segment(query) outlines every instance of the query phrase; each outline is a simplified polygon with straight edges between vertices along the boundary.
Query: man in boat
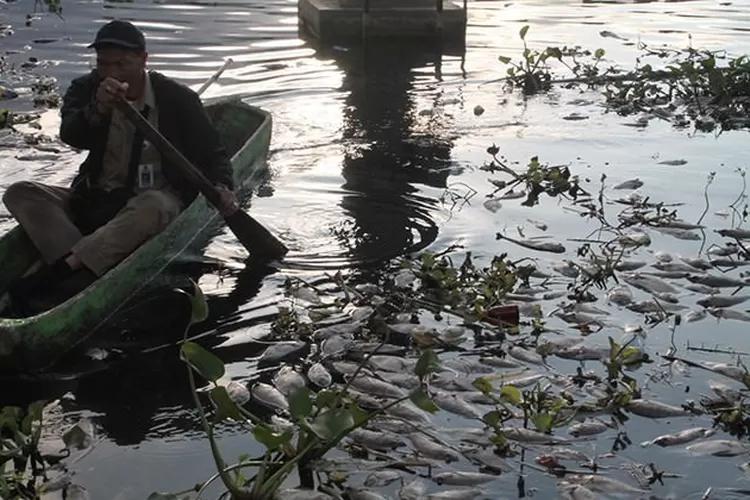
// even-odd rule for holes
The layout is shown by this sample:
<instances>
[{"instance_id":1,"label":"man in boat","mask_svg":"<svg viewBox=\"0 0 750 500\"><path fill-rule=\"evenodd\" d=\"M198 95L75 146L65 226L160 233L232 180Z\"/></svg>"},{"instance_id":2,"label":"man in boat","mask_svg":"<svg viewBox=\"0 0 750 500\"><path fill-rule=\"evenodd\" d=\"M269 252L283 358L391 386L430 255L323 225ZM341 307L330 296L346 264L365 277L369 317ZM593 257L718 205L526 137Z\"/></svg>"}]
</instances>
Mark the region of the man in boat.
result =
<instances>
[{"instance_id":1,"label":"man in boat","mask_svg":"<svg viewBox=\"0 0 750 500\"><path fill-rule=\"evenodd\" d=\"M31 181L21 181L8 186L2 201L40 252L42 258L37 269L11 284L8 295L15 315L33 314L55 302L66 299L86 288L149 239L162 231L197 195L197 189L183 177L181 171L160 155L158 151L115 106L115 100L125 98L216 186L221 194L220 214L225 215L237 209L231 162L195 91L158 72L146 69L147 54L144 34L130 22L115 20L103 25L89 47L96 50L96 68L86 75L74 79L64 95L61 113L60 139L72 147L89 151L70 187L54 186ZM45 306L27 306L40 300Z\"/></svg>"}]
</instances>

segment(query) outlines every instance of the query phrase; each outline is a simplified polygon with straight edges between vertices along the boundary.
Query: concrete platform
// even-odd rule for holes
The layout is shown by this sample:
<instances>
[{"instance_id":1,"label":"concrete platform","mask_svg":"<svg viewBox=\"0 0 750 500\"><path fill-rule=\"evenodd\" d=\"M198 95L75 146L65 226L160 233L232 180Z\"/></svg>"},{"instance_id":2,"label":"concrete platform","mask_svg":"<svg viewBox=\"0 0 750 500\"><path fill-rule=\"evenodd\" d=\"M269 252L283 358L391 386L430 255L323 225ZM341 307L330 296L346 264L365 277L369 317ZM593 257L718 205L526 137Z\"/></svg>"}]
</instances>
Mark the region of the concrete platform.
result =
<instances>
[{"instance_id":1,"label":"concrete platform","mask_svg":"<svg viewBox=\"0 0 750 500\"><path fill-rule=\"evenodd\" d=\"M454 40L461 40L465 38L467 18L465 9L451 0L443 0L443 11L438 13L436 0L369 0L369 13L364 14L365 0L298 0L298 17L301 30L324 43L343 43L375 38L394 38L415 39L438 38L449 41Z\"/></svg>"}]
</instances>

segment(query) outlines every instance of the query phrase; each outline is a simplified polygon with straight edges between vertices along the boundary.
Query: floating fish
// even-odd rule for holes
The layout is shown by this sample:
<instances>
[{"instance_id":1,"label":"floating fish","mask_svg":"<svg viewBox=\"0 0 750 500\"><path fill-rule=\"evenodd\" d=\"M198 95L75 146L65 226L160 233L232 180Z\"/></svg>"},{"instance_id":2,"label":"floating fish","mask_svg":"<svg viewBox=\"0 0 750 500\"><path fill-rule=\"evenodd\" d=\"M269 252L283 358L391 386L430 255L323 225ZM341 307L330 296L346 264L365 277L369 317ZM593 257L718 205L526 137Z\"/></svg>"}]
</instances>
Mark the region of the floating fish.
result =
<instances>
[{"instance_id":1,"label":"floating fish","mask_svg":"<svg viewBox=\"0 0 750 500\"><path fill-rule=\"evenodd\" d=\"M322 492L314 490L302 489L295 488L293 489L285 489L278 492L277 495L280 500L332 500L334 497Z\"/></svg>"},{"instance_id":2,"label":"floating fish","mask_svg":"<svg viewBox=\"0 0 750 500\"><path fill-rule=\"evenodd\" d=\"M615 185L612 189L618 190L622 190L626 189L631 190L637 189L643 186L644 183L638 178L634 178L636 179L631 179L620 183Z\"/></svg>"},{"instance_id":3,"label":"floating fish","mask_svg":"<svg viewBox=\"0 0 750 500\"><path fill-rule=\"evenodd\" d=\"M274 409L285 410L289 410L289 403L283 394L273 386L266 383L261 382L256 384L252 387L251 392L253 399L270 408Z\"/></svg>"},{"instance_id":4,"label":"floating fish","mask_svg":"<svg viewBox=\"0 0 750 500\"><path fill-rule=\"evenodd\" d=\"M649 441L645 441L641 443L641 447L647 447L653 445L657 445L663 447L679 445L693 441L700 438L708 437L716 433L716 429L701 427L692 428L683 430L676 433L661 435Z\"/></svg>"},{"instance_id":5,"label":"floating fish","mask_svg":"<svg viewBox=\"0 0 750 500\"><path fill-rule=\"evenodd\" d=\"M444 392L435 391L433 394L432 400L437 406L445 411L468 418L477 419L481 419L482 413L469 403L458 395Z\"/></svg>"},{"instance_id":6,"label":"floating fish","mask_svg":"<svg viewBox=\"0 0 750 500\"><path fill-rule=\"evenodd\" d=\"M706 308L719 308L730 307L745 302L750 296L731 296L713 295L699 300L698 299L697 304Z\"/></svg>"},{"instance_id":7,"label":"floating fish","mask_svg":"<svg viewBox=\"0 0 750 500\"><path fill-rule=\"evenodd\" d=\"M483 490L476 488L472 488L468 489L461 489L445 490L435 493L431 493L426 496L426 500L472 500L477 497L485 495Z\"/></svg>"},{"instance_id":8,"label":"floating fish","mask_svg":"<svg viewBox=\"0 0 750 500\"><path fill-rule=\"evenodd\" d=\"M369 490L362 488L346 488L347 498L350 500L388 500L388 498L374 491Z\"/></svg>"},{"instance_id":9,"label":"floating fish","mask_svg":"<svg viewBox=\"0 0 750 500\"><path fill-rule=\"evenodd\" d=\"M559 481L557 484L563 499L568 500L598 500L600 497L594 492L582 485L578 484L573 484L567 481Z\"/></svg>"},{"instance_id":10,"label":"floating fish","mask_svg":"<svg viewBox=\"0 0 750 500\"><path fill-rule=\"evenodd\" d=\"M364 446L375 450L386 451L407 445L406 441L401 437L395 434L389 432L368 430L359 428L351 431L347 436L353 441Z\"/></svg>"},{"instance_id":11,"label":"floating fish","mask_svg":"<svg viewBox=\"0 0 750 500\"><path fill-rule=\"evenodd\" d=\"M498 479L498 475L474 472L452 471L435 474L434 473L433 478L438 485L470 486L474 486L494 481Z\"/></svg>"},{"instance_id":12,"label":"floating fish","mask_svg":"<svg viewBox=\"0 0 750 500\"><path fill-rule=\"evenodd\" d=\"M303 375L298 372L291 366L283 366L274 376L272 380L273 385L284 395L287 396L297 389L307 385L307 381Z\"/></svg>"},{"instance_id":13,"label":"floating fish","mask_svg":"<svg viewBox=\"0 0 750 500\"><path fill-rule=\"evenodd\" d=\"M422 479L416 478L408 482L404 482L398 492L399 500L421 500L427 490L427 485Z\"/></svg>"},{"instance_id":14,"label":"floating fish","mask_svg":"<svg viewBox=\"0 0 750 500\"><path fill-rule=\"evenodd\" d=\"M554 253L565 253L566 251L565 247L561 243L553 242L541 242L529 239L519 240L505 236L500 233L496 233L496 240L504 239L511 242L528 249Z\"/></svg>"},{"instance_id":15,"label":"floating fish","mask_svg":"<svg viewBox=\"0 0 750 500\"><path fill-rule=\"evenodd\" d=\"M651 294L658 293L677 293L677 289L670 284L657 278L645 275L641 273L623 274L623 281L634 287Z\"/></svg>"},{"instance_id":16,"label":"floating fish","mask_svg":"<svg viewBox=\"0 0 750 500\"><path fill-rule=\"evenodd\" d=\"M359 375L351 381L350 387L354 388L368 394L385 397L400 398L404 396L403 390L387 382L365 375ZM350 377L345 376L348 382Z\"/></svg>"},{"instance_id":17,"label":"floating fish","mask_svg":"<svg viewBox=\"0 0 750 500\"><path fill-rule=\"evenodd\" d=\"M611 425L596 419L586 419L585 421L571 426L569 430L569 434L575 437L597 435L613 428Z\"/></svg>"},{"instance_id":18,"label":"floating fish","mask_svg":"<svg viewBox=\"0 0 750 500\"><path fill-rule=\"evenodd\" d=\"M332 382L332 376L324 366L320 363L315 363L308 369L307 376L310 381L315 385L321 388L326 388L330 386Z\"/></svg>"},{"instance_id":19,"label":"floating fish","mask_svg":"<svg viewBox=\"0 0 750 500\"><path fill-rule=\"evenodd\" d=\"M383 487L401 479L402 475L398 472L394 470L381 470L379 471L375 471L369 474L365 479L363 484L367 487Z\"/></svg>"},{"instance_id":20,"label":"floating fish","mask_svg":"<svg viewBox=\"0 0 750 500\"><path fill-rule=\"evenodd\" d=\"M750 230L738 228L731 228L729 229L723 229L715 230L715 232L724 237L729 237L741 240L745 240L750 239Z\"/></svg>"},{"instance_id":21,"label":"floating fish","mask_svg":"<svg viewBox=\"0 0 750 500\"><path fill-rule=\"evenodd\" d=\"M630 290L626 285L620 285L616 286L607 292L606 296L609 301L615 304L620 306L624 306L632 302L633 298L632 294Z\"/></svg>"},{"instance_id":22,"label":"floating fish","mask_svg":"<svg viewBox=\"0 0 750 500\"><path fill-rule=\"evenodd\" d=\"M302 341L280 341L270 345L263 353L258 360L258 365L272 365L284 361L289 361L298 359L304 356L309 352L310 344Z\"/></svg>"},{"instance_id":23,"label":"floating fish","mask_svg":"<svg viewBox=\"0 0 750 500\"><path fill-rule=\"evenodd\" d=\"M707 454L720 457L727 457L740 455L750 452L750 444L734 440L716 439L701 442L687 446L686 450L692 453L701 454Z\"/></svg>"},{"instance_id":24,"label":"floating fish","mask_svg":"<svg viewBox=\"0 0 750 500\"><path fill-rule=\"evenodd\" d=\"M648 493L648 490L637 488L615 479L600 475L588 474L570 474L565 476L570 483L577 484L585 487L594 492L618 494L625 493Z\"/></svg>"},{"instance_id":25,"label":"floating fish","mask_svg":"<svg viewBox=\"0 0 750 500\"><path fill-rule=\"evenodd\" d=\"M691 275L686 277L691 283L705 285L711 287L723 288L726 287L742 287L750 284L744 281L724 276L712 275L704 274L706 275Z\"/></svg>"},{"instance_id":26,"label":"floating fish","mask_svg":"<svg viewBox=\"0 0 750 500\"><path fill-rule=\"evenodd\" d=\"M626 410L637 415L649 418L662 418L682 416L688 416L692 414L685 409L656 401L639 399L634 399L624 407Z\"/></svg>"},{"instance_id":27,"label":"floating fish","mask_svg":"<svg viewBox=\"0 0 750 500\"><path fill-rule=\"evenodd\" d=\"M569 443L570 441L566 439L528 429L515 427L504 427L497 430L504 435L506 439L514 441L532 444L560 444Z\"/></svg>"},{"instance_id":28,"label":"floating fish","mask_svg":"<svg viewBox=\"0 0 750 500\"><path fill-rule=\"evenodd\" d=\"M416 450L425 457L448 462L458 461L461 457L459 453L444 445L438 443L427 437L421 433L413 433L408 436Z\"/></svg>"}]
</instances>

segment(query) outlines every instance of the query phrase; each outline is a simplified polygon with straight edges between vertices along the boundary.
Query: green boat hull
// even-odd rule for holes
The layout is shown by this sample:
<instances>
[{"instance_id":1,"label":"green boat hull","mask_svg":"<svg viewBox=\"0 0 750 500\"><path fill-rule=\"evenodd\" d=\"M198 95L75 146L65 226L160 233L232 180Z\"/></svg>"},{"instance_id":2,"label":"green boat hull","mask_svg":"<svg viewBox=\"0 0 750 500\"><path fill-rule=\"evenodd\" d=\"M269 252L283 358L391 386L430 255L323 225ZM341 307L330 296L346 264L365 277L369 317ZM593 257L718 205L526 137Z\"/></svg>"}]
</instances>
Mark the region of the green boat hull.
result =
<instances>
[{"instance_id":1,"label":"green boat hull","mask_svg":"<svg viewBox=\"0 0 750 500\"><path fill-rule=\"evenodd\" d=\"M16 319L0 318L0 371L35 372L47 370L73 348L93 335L119 312L124 304L157 281L159 276L177 257L188 249L204 244L224 223L223 219L201 194L161 233L148 241L132 254L82 292L54 308L34 316ZM265 171L272 130L272 118L268 112L237 99L222 99L206 104L206 109L231 157L240 199L259 182ZM24 273L39 255L24 231L17 225L0 238L0 290L4 291L10 281Z\"/></svg>"}]
</instances>

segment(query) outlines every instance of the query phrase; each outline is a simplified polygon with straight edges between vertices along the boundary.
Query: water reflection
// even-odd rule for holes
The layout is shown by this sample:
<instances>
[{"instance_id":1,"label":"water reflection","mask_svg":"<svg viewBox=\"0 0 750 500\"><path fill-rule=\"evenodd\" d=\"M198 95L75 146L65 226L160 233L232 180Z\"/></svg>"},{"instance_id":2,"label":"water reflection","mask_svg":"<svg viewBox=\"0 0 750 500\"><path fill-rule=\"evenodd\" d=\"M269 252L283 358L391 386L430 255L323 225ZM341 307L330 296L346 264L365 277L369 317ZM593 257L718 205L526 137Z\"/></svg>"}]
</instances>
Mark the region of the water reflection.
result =
<instances>
[{"instance_id":1,"label":"water reflection","mask_svg":"<svg viewBox=\"0 0 750 500\"><path fill-rule=\"evenodd\" d=\"M346 50L330 49L329 53L344 71L343 90L348 92L345 102L342 138L345 146L342 170L344 195L340 204L344 214L351 217L350 221L336 228L335 235L349 251L353 262L375 262L424 248L437 238L438 228L431 213L438 205L434 198L420 195L418 184L442 189L446 187L449 170L443 167L450 161L453 141L445 131L445 123L428 130L421 130L416 102L419 70L430 66L436 79L440 79L444 48L438 44L416 45L370 43L363 47Z\"/></svg>"}]
</instances>

